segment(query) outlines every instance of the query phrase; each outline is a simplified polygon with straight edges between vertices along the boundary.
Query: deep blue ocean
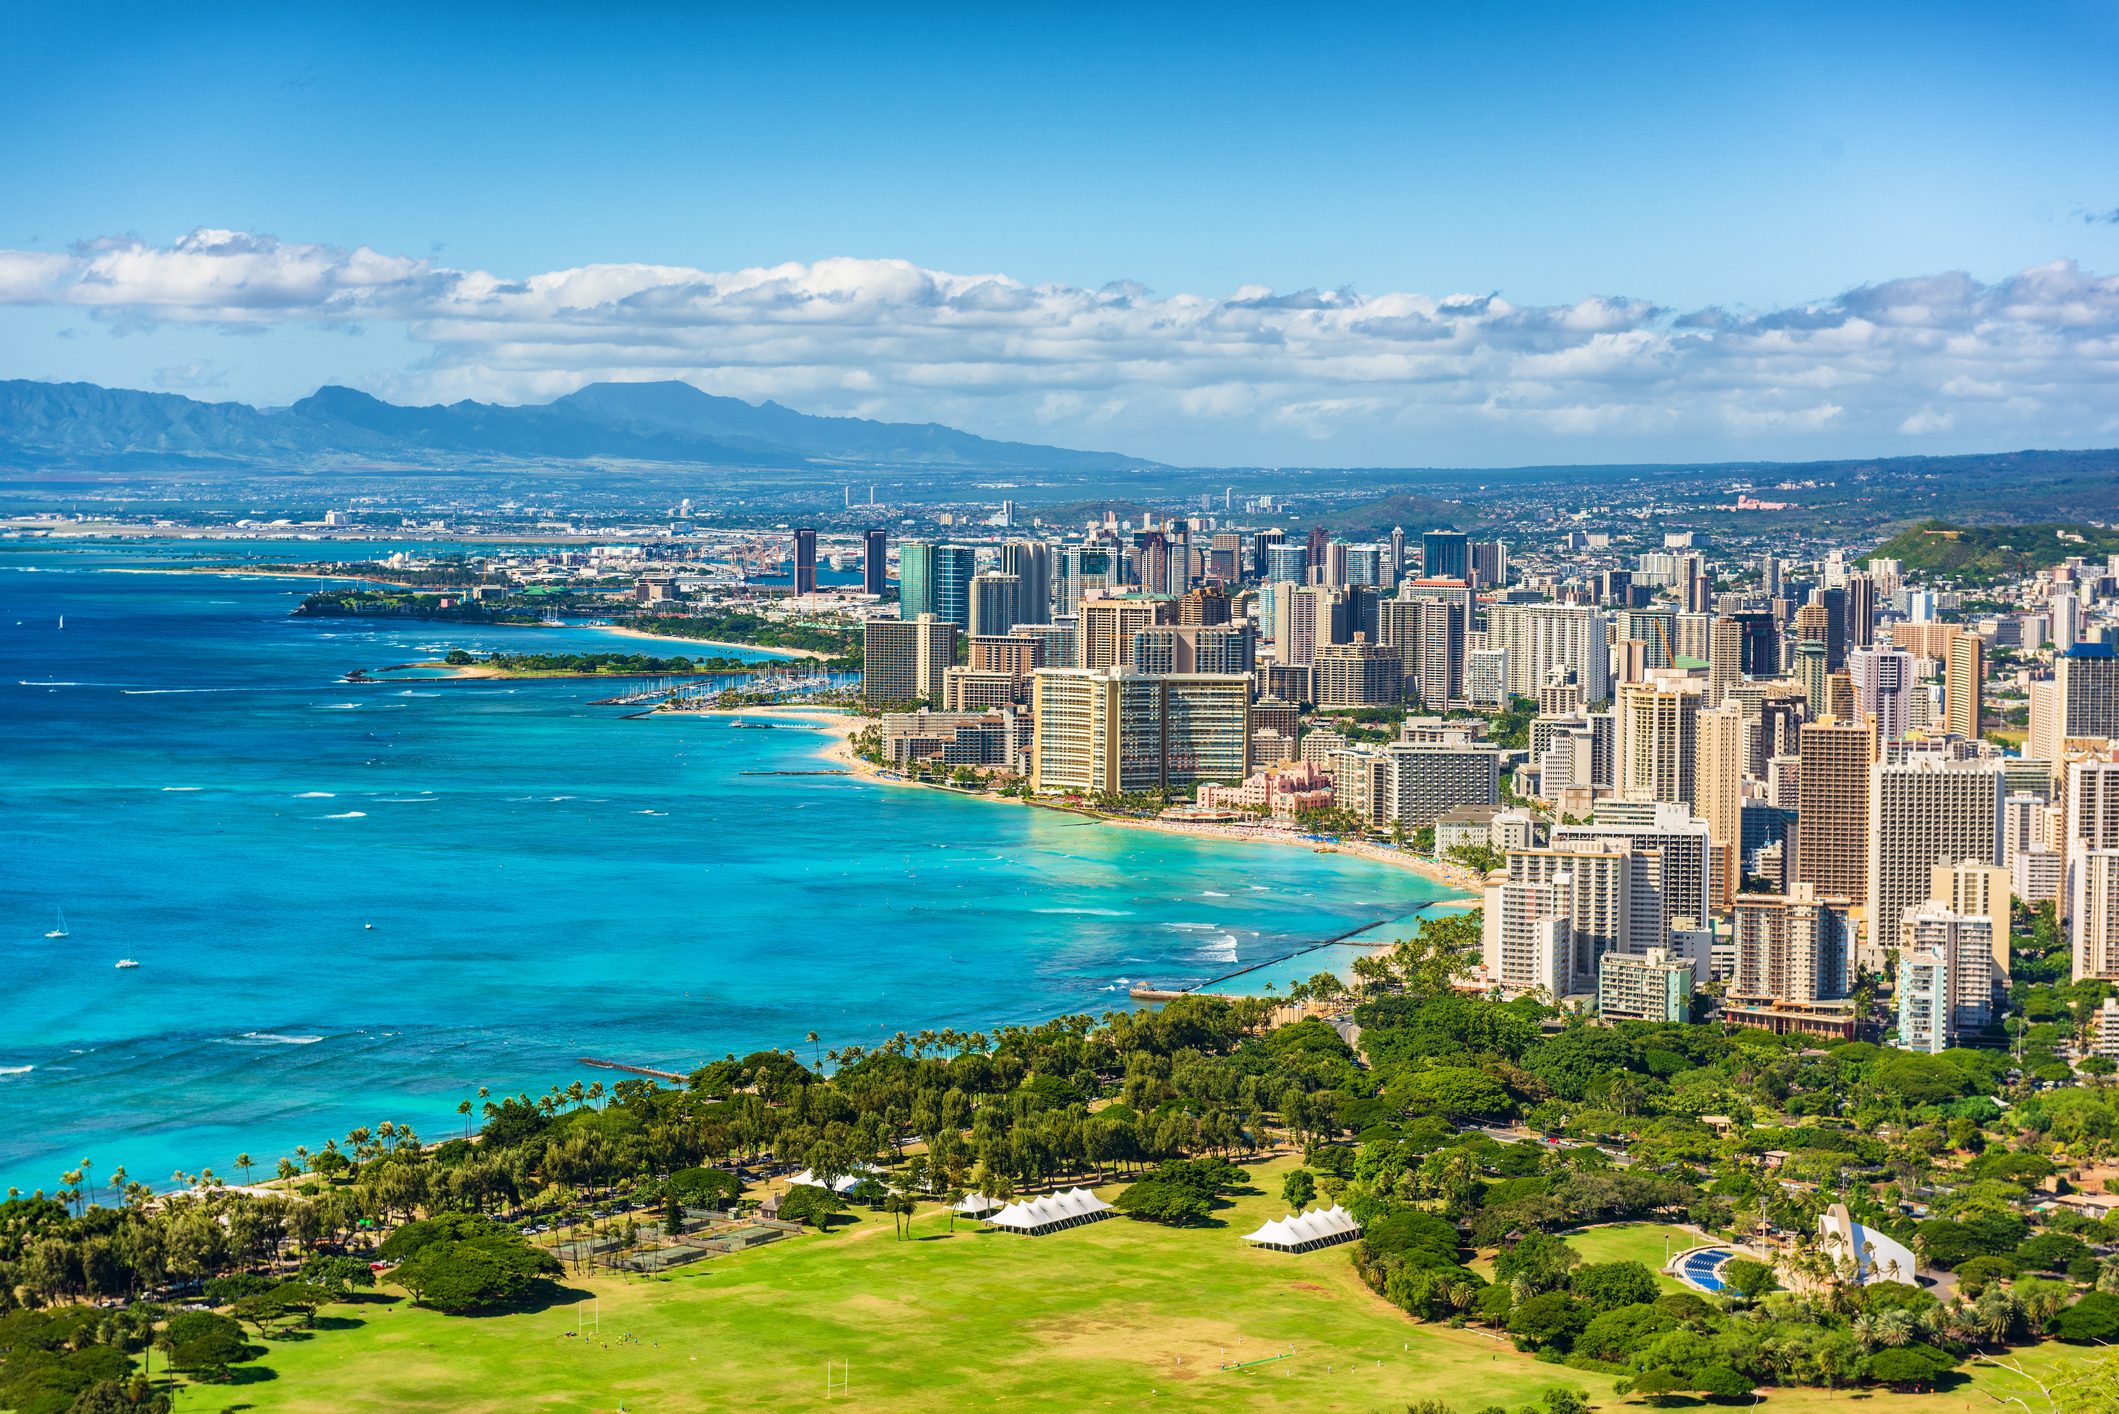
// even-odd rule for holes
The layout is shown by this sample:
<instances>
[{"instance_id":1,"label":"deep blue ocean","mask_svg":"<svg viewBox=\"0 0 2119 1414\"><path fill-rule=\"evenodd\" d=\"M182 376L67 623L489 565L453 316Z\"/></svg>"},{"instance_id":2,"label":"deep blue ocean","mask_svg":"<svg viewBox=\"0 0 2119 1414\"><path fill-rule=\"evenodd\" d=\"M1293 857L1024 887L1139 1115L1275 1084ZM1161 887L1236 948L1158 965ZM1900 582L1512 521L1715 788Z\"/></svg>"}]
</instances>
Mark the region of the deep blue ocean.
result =
<instances>
[{"instance_id":1,"label":"deep blue ocean","mask_svg":"<svg viewBox=\"0 0 2119 1414\"><path fill-rule=\"evenodd\" d=\"M743 774L822 769L815 731L736 729L726 717L625 718L625 709L589 705L612 688L584 682L342 682L343 674L469 649L657 650L593 628L503 628L291 618L308 581L156 572L172 556L255 558L259 547L0 548L0 1186L49 1187L84 1158L153 1183L206 1165L229 1177L240 1151L268 1170L278 1155L390 1118L435 1139L458 1131L460 1099L621 1076L576 1065L581 1056L680 1070L730 1052L878 1042L899 1029L974 1028L1126 1006L1127 983L1193 984L1378 920L1403 918L1445 891L1408 872L1287 847L1230 845L1099 826L1054 812L840 777ZM69 937L48 940L62 909Z\"/></svg>"}]
</instances>

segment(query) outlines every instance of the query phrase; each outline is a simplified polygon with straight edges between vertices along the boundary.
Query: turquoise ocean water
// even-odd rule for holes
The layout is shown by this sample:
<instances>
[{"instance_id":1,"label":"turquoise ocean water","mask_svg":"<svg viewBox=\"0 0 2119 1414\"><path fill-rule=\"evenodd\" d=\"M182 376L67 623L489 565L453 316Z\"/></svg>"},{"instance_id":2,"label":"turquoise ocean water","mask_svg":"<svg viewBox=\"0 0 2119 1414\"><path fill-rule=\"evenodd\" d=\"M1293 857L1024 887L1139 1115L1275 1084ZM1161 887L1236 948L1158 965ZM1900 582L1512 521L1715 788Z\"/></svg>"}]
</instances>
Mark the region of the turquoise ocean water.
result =
<instances>
[{"instance_id":1,"label":"turquoise ocean water","mask_svg":"<svg viewBox=\"0 0 2119 1414\"><path fill-rule=\"evenodd\" d=\"M878 1042L899 1029L978 1028L1125 1006L1128 983L1195 984L1363 925L1408 916L1445 891L1408 872L1288 847L1237 846L1096 826L1058 813L836 777L743 774L820 769L816 732L737 730L724 718L625 719L623 709L589 705L610 687L573 682L345 684L342 674L470 648L648 649L595 628L496 628L289 618L307 585L287 578L135 573L174 551L136 546L61 551L0 549L0 1186L51 1187L82 1158L159 1183L178 1167L230 1174L238 1151L261 1162L384 1119L408 1121L430 1139L457 1131L456 1105L483 1083L499 1093L619 1075L581 1069L580 1056L681 1070L729 1052ZM70 937L46 939L62 909Z\"/></svg>"}]
</instances>

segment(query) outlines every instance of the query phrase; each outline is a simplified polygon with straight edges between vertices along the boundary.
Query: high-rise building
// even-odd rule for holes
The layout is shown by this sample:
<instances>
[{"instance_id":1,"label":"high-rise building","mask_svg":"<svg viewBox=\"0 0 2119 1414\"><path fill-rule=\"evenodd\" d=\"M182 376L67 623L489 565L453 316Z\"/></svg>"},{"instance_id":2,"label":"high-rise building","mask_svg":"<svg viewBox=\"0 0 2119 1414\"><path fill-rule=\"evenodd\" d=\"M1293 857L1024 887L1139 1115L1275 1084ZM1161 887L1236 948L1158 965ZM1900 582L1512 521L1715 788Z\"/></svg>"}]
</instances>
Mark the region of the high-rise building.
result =
<instances>
[{"instance_id":1,"label":"high-rise building","mask_svg":"<svg viewBox=\"0 0 2119 1414\"><path fill-rule=\"evenodd\" d=\"M1507 650L1495 648L1474 648L1467 652L1465 691L1467 701L1475 707L1497 709L1507 707L1509 700L1508 684L1509 668Z\"/></svg>"},{"instance_id":2,"label":"high-rise building","mask_svg":"<svg viewBox=\"0 0 2119 1414\"><path fill-rule=\"evenodd\" d=\"M1471 574L1469 537L1463 533L1431 530L1422 536L1422 577L1428 579L1470 580Z\"/></svg>"},{"instance_id":3,"label":"high-rise building","mask_svg":"<svg viewBox=\"0 0 2119 1414\"><path fill-rule=\"evenodd\" d=\"M1803 1004L1846 998L1852 987L1853 936L1846 899L1822 895L1811 885L1798 882L1785 895L1737 894L1731 910L1733 961L1727 992L1731 999L1763 1004L1776 1001Z\"/></svg>"},{"instance_id":4,"label":"high-rise building","mask_svg":"<svg viewBox=\"0 0 2119 1414\"><path fill-rule=\"evenodd\" d=\"M1630 840L1581 841L1565 849L1557 846L1510 851L1507 861L1510 883L1549 886L1565 876L1569 886L1565 894L1571 950L1563 994L1595 988L1600 957L1609 952L1638 953L1667 942L1670 915L1664 902L1661 884L1661 855L1654 850L1637 850Z\"/></svg>"},{"instance_id":5,"label":"high-rise building","mask_svg":"<svg viewBox=\"0 0 2119 1414\"><path fill-rule=\"evenodd\" d=\"M1059 558L1057 604L1058 614L1070 616L1075 615L1081 602L1088 597L1109 593L1119 588L1122 580L1122 563L1120 553L1108 543L1064 547Z\"/></svg>"},{"instance_id":6,"label":"high-rise building","mask_svg":"<svg viewBox=\"0 0 2119 1414\"><path fill-rule=\"evenodd\" d=\"M1268 583L1304 584L1308 579L1309 556L1307 546L1300 544L1276 543L1266 547L1266 560L1261 577Z\"/></svg>"},{"instance_id":7,"label":"high-rise building","mask_svg":"<svg viewBox=\"0 0 2119 1414\"><path fill-rule=\"evenodd\" d=\"M815 594L817 587L817 533L813 528L801 527L793 531L792 595L798 598Z\"/></svg>"},{"instance_id":8,"label":"high-rise building","mask_svg":"<svg viewBox=\"0 0 2119 1414\"><path fill-rule=\"evenodd\" d=\"M1393 528L1389 536L1388 586L1394 588L1407 572L1407 536L1402 526Z\"/></svg>"},{"instance_id":9,"label":"high-rise building","mask_svg":"<svg viewBox=\"0 0 2119 1414\"><path fill-rule=\"evenodd\" d=\"M1216 586L1209 585L1193 589L1182 596L1178 603L1177 622L1181 625L1213 626L1230 624L1233 616L1232 600L1226 591Z\"/></svg>"},{"instance_id":10,"label":"high-rise building","mask_svg":"<svg viewBox=\"0 0 2119 1414\"><path fill-rule=\"evenodd\" d=\"M864 623L863 660L863 695L870 703L896 705L923 702L939 705L946 703L947 671L956 661L956 627L928 613L915 619L871 618Z\"/></svg>"},{"instance_id":11,"label":"high-rise building","mask_svg":"<svg viewBox=\"0 0 2119 1414\"><path fill-rule=\"evenodd\" d=\"M1868 902L1867 840L1870 827L1870 768L1877 755L1874 730L1870 725L1834 719L1802 723L1799 733L1798 833L1794 879L1812 885L1819 895L1843 897L1857 907Z\"/></svg>"},{"instance_id":12,"label":"high-rise building","mask_svg":"<svg viewBox=\"0 0 2119 1414\"><path fill-rule=\"evenodd\" d=\"M1254 640L1249 626L1223 625L1210 627L1197 625L1163 625L1141 629L1134 634L1129 665L1138 672L1161 674L1249 674L1255 666Z\"/></svg>"},{"instance_id":13,"label":"high-rise building","mask_svg":"<svg viewBox=\"0 0 2119 1414\"><path fill-rule=\"evenodd\" d=\"M1070 616L1061 616L1046 624L1017 624L1011 632L1010 637L1035 640L1041 645L1040 667L1080 667L1080 645L1077 620Z\"/></svg>"},{"instance_id":14,"label":"high-rise building","mask_svg":"<svg viewBox=\"0 0 2119 1414\"><path fill-rule=\"evenodd\" d=\"M1081 667L1095 671L1123 665L1129 661L1134 635L1143 629L1171 622L1176 615L1174 599L1127 595L1087 599L1080 606Z\"/></svg>"},{"instance_id":15,"label":"high-rise building","mask_svg":"<svg viewBox=\"0 0 2119 1414\"><path fill-rule=\"evenodd\" d=\"M1931 871L1930 899L1955 914L1981 916L1988 920L1992 952L1991 975L1996 992L2005 996L2009 983L2011 964L2011 875L2008 869L1974 861L1937 865Z\"/></svg>"},{"instance_id":16,"label":"high-rise building","mask_svg":"<svg viewBox=\"0 0 2119 1414\"><path fill-rule=\"evenodd\" d=\"M1042 669L1033 675L1034 730L1031 751L1033 791L1114 794L1150 791L1205 781L1240 782L1248 772L1250 679L1236 675L1152 675L1116 669Z\"/></svg>"},{"instance_id":17,"label":"high-rise building","mask_svg":"<svg viewBox=\"0 0 2119 1414\"><path fill-rule=\"evenodd\" d=\"M1399 701L1402 683L1397 654L1388 646L1369 642L1365 635L1356 634L1353 643L1318 645L1314 658L1316 700L1320 708L1352 708L1388 705Z\"/></svg>"},{"instance_id":18,"label":"high-rise building","mask_svg":"<svg viewBox=\"0 0 2119 1414\"><path fill-rule=\"evenodd\" d=\"M1041 624L1050 622L1052 612L1053 562L1052 546L1041 541L1010 540L1001 547L1000 568L1003 573L1015 576L1018 581L1018 593L1013 622L1020 624Z\"/></svg>"},{"instance_id":19,"label":"high-rise building","mask_svg":"<svg viewBox=\"0 0 2119 1414\"><path fill-rule=\"evenodd\" d=\"M887 534L882 528L871 528L864 533L863 582L864 593L881 597L887 591Z\"/></svg>"},{"instance_id":20,"label":"high-rise building","mask_svg":"<svg viewBox=\"0 0 2119 1414\"><path fill-rule=\"evenodd\" d=\"M976 569L976 552L969 546L904 541L900 547L900 612L910 620L925 612L955 625L960 630L970 627L970 582Z\"/></svg>"},{"instance_id":21,"label":"high-rise building","mask_svg":"<svg viewBox=\"0 0 2119 1414\"><path fill-rule=\"evenodd\" d=\"M928 542L904 541L899 546L899 593L900 615L907 622L915 621L921 614L934 614L936 607L934 592L936 546Z\"/></svg>"},{"instance_id":22,"label":"high-rise building","mask_svg":"<svg viewBox=\"0 0 2119 1414\"><path fill-rule=\"evenodd\" d=\"M934 547L934 614L964 631L970 624L970 584L976 572L976 552L971 546L945 544Z\"/></svg>"},{"instance_id":23,"label":"high-rise building","mask_svg":"<svg viewBox=\"0 0 2119 1414\"><path fill-rule=\"evenodd\" d=\"M1951 642L1945 667L1943 702L1943 724L1946 730L1970 741L1980 740L1982 729L1984 697L1984 640L1975 634L1964 633Z\"/></svg>"},{"instance_id":24,"label":"high-rise building","mask_svg":"<svg viewBox=\"0 0 2119 1414\"><path fill-rule=\"evenodd\" d=\"M1846 575L1844 600L1845 640L1849 649L1873 647L1877 610L1876 584L1873 576L1864 572L1853 572Z\"/></svg>"},{"instance_id":25,"label":"high-rise building","mask_svg":"<svg viewBox=\"0 0 2119 1414\"><path fill-rule=\"evenodd\" d=\"M1992 1021L1994 989L1992 962L1994 949L1990 921L1984 916L1956 914L1946 905L1929 901L1909 907L1902 926L1899 971L1899 1046L1932 1054L1957 1043L1960 1039L1984 1029Z\"/></svg>"},{"instance_id":26,"label":"high-rise building","mask_svg":"<svg viewBox=\"0 0 2119 1414\"><path fill-rule=\"evenodd\" d=\"M1590 824L1558 824L1551 829L1551 846L1561 850L1623 844L1659 858L1659 888L1665 917L1705 918L1718 910L1720 897L1734 889L1726 882L1733 866L1734 851L1716 846L1706 823L1682 805L1608 798L1596 804Z\"/></svg>"},{"instance_id":27,"label":"high-rise building","mask_svg":"<svg viewBox=\"0 0 2119 1414\"><path fill-rule=\"evenodd\" d=\"M1738 624L1741 637L1739 672L1742 676L1770 678L1778 675L1782 671L1779 623L1771 611L1742 611L1730 616Z\"/></svg>"},{"instance_id":28,"label":"high-rise building","mask_svg":"<svg viewBox=\"0 0 2119 1414\"><path fill-rule=\"evenodd\" d=\"M2108 643L2077 643L2055 659L2055 683L2060 720L2058 733L2062 742L2074 739L2119 739L2119 649Z\"/></svg>"},{"instance_id":29,"label":"high-rise building","mask_svg":"<svg viewBox=\"0 0 2119 1414\"><path fill-rule=\"evenodd\" d=\"M1615 710L1618 739L1618 791L1624 796L1691 805L1695 799L1695 773L1698 756L1698 714L1702 696L1700 682L1681 679L1664 685L1655 683L1626 684L1619 689Z\"/></svg>"},{"instance_id":30,"label":"high-rise building","mask_svg":"<svg viewBox=\"0 0 2119 1414\"><path fill-rule=\"evenodd\" d=\"M1896 649L1856 648L1848 655L1848 669L1854 689L1857 720L1874 722L1880 742L1901 740L1912 727L1913 700L1917 685L1918 665L1912 654Z\"/></svg>"},{"instance_id":31,"label":"high-rise building","mask_svg":"<svg viewBox=\"0 0 2119 1414\"><path fill-rule=\"evenodd\" d=\"M2069 923L2073 957L2072 980L2098 979L2119 983L2119 848L2077 850L2070 859L2071 905Z\"/></svg>"},{"instance_id":32,"label":"high-rise building","mask_svg":"<svg viewBox=\"0 0 2119 1414\"><path fill-rule=\"evenodd\" d=\"M1324 645L1351 641L1347 631L1346 598L1342 591L1323 585L1296 586L1274 585L1270 625L1278 663L1305 668L1314 663L1317 651Z\"/></svg>"},{"instance_id":33,"label":"high-rise building","mask_svg":"<svg viewBox=\"0 0 2119 1414\"><path fill-rule=\"evenodd\" d=\"M1251 557L1248 569L1248 577L1259 580L1268 580L1274 577L1269 573L1270 555L1271 548L1286 543L1285 531L1276 528L1254 533L1251 540ZM1300 574L1292 577L1299 580Z\"/></svg>"},{"instance_id":34,"label":"high-rise building","mask_svg":"<svg viewBox=\"0 0 2119 1414\"><path fill-rule=\"evenodd\" d=\"M1020 581L1015 575L985 570L974 575L969 587L969 632L975 636L999 636L1007 634L1015 625L1020 592Z\"/></svg>"},{"instance_id":35,"label":"high-rise building","mask_svg":"<svg viewBox=\"0 0 2119 1414\"><path fill-rule=\"evenodd\" d=\"M1045 665L1044 653L1049 641L1043 637L1027 637L1012 633L999 637L973 636L969 642L968 666L973 672L1006 674L1015 682L1011 700L1027 702L1031 674Z\"/></svg>"},{"instance_id":36,"label":"high-rise building","mask_svg":"<svg viewBox=\"0 0 2119 1414\"><path fill-rule=\"evenodd\" d=\"M1732 617L1718 616L1710 622L1707 661L1709 666L1706 694L1708 706L1719 706L1730 692L1742 679L1742 656L1743 640L1742 625Z\"/></svg>"},{"instance_id":37,"label":"high-rise building","mask_svg":"<svg viewBox=\"0 0 2119 1414\"><path fill-rule=\"evenodd\" d=\"M1386 550L1382 547L1372 544L1348 545L1345 550L1345 583L1349 586L1364 586L1384 588L1394 587L1395 581L1387 582Z\"/></svg>"},{"instance_id":38,"label":"high-rise building","mask_svg":"<svg viewBox=\"0 0 2119 1414\"><path fill-rule=\"evenodd\" d=\"M1486 887L1482 915L1482 951L1485 970L1492 982L1511 994L1542 993L1554 1001L1570 992L1573 963L1572 916L1572 876L1564 868L1537 882L1510 880Z\"/></svg>"},{"instance_id":39,"label":"high-rise building","mask_svg":"<svg viewBox=\"0 0 2119 1414\"><path fill-rule=\"evenodd\" d=\"M1507 583L1509 560L1506 544L1497 540L1472 542L1469 547L1470 577L1482 588L1495 588Z\"/></svg>"},{"instance_id":40,"label":"high-rise building","mask_svg":"<svg viewBox=\"0 0 2119 1414\"><path fill-rule=\"evenodd\" d=\"M1694 811L1707 826L1712 844L1726 852L1739 851L1743 841L1743 781L1749 754L1749 730L1741 707L1732 702L1698 714L1697 759L1694 789ZM1740 870L1732 866L1724 870L1718 906L1726 907L1733 895Z\"/></svg>"},{"instance_id":41,"label":"high-rise building","mask_svg":"<svg viewBox=\"0 0 2119 1414\"><path fill-rule=\"evenodd\" d=\"M1676 613L1665 606L1622 610L1616 615L1619 639L1636 641L1643 645L1643 666L1650 671L1669 669L1676 665Z\"/></svg>"},{"instance_id":42,"label":"high-rise building","mask_svg":"<svg viewBox=\"0 0 2119 1414\"><path fill-rule=\"evenodd\" d=\"M1999 866L2005 777L1996 762L1951 760L1938 753L1914 753L1897 762L1877 761L1870 769L1870 817L1867 834L1867 903L1870 908L1866 958L1880 965L1884 949L1896 946L1907 911L1929 899L1934 866L1965 863ZM1800 822L1802 844L1807 848L1812 834L1808 818Z\"/></svg>"},{"instance_id":43,"label":"high-rise building","mask_svg":"<svg viewBox=\"0 0 2119 1414\"><path fill-rule=\"evenodd\" d=\"M1611 699L1609 621L1603 612L1589 605L1538 602L1492 604L1487 607L1488 644L1509 653L1510 696L1534 696L1551 682L1571 680L1579 686L1583 703L1593 705Z\"/></svg>"},{"instance_id":44,"label":"high-rise building","mask_svg":"<svg viewBox=\"0 0 2119 1414\"><path fill-rule=\"evenodd\" d=\"M1824 641L1814 638L1802 638L1797 641L1794 669L1795 679L1804 691L1810 717L1814 719L1832 715L1829 682L1830 677Z\"/></svg>"},{"instance_id":45,"label":"high-rise building","mask_svg":"<svg viewBox=\"0 0 2119 1414\"><path fill-rule=\"evenodd\" d=\"M1472 627L1474 604L1472 588L1462 581L1422 579L1403 581L1396 600L1379 605L1379 638L1400 652L1401 664L1411 664L1414 681L1407 689L1408 696L1435 710L1464 701L1464 664ZM1392 608L1404 604L1419 604L1418 609Z\"/></svg>"},{"instance_id":46,"label":"high-rise building","mask_svg":"<svg viewBox=\"0 0 2119 1414\"><path fill-rule=\"evenodd\" d=\"M1388 761L1387 801L1375 812L1379 821L1397 822L1409 831L1429 824L1446 812L1465 806L1489 806L1499 804L1500 765L1498 751L1490 747L1438 745L1396 742L1384 751Z\"/></svg>"}]
</instances>

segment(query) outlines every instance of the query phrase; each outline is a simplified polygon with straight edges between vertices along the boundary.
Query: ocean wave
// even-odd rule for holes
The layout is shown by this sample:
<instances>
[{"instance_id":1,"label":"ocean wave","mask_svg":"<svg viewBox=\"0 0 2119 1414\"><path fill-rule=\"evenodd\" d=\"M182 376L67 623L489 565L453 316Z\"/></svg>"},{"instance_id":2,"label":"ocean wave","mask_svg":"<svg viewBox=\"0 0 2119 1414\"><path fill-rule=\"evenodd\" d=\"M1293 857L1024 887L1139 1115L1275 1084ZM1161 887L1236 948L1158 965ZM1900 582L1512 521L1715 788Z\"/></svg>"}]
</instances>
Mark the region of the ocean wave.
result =
<instances>
[{"instance_id":1,"label":"ocean wave","mask_svg":"<svg viewBox=\"0 0 2119 1414\"><path fill-rule=\"evenodd\" d=\"M1216 931L1221 925L1211 922L1166 922L1163 926L1174 930L1185 931Z\"/></svg>"},{"instance_id":2,"label":"ocean wave","mask_svg":"<svg viewBox=\"0 0 2119 1414\"><path fill-rule=\"evenodd\" d=\"M1035 908L1036 913L1050 915L1072 915L1122 918L1133 916L1130 912L1104 909L1075 907Z\"/></svg>"},{"instance_id":3,"label":"ocean wave","mask_svg":"<svg viewBox=\"0 0 2119 1414\"><path fill-rule=\"evenodd\" d=\"M345 703L319 705L319 710L357 710L361 704L350 702Z\"/></svg>"},{"instance_id":4,"label":"ocean wave","mask_svg":"<svg viewBox=\"0 0 2119 1414\"><path fill-rule=\"evenodd\" d=\"M336 792L310 791L295 794L292 798L301 799L327 799L335 797Z\"/></svg>"},{"instance_id":5,"label":"ocean wave","mask_svg":"<svg viewBox=\"0 0 2119 1414\"><path fill-rule=\"evenodd\" d=\"M358 811L349 811L316 818L329 819L352 819L365 818L366 812Z\"/></svg>"},{"instance_id":6,"label":"ocean wave","mask_svg":"<svg viewBox=\"0 0 2119 1414\"><path fill-rule=\"evenodd\" d=\"M25 1074L33 1071L35 1066L26 1064L17 1066L0 1066L0 1076Z\"/></svg>"},{"instance_id":7,"label":"ocean wave","mask_svg":"<svg viewBox=\"0 0 2119 1414\"><path fill-rule=\"evenodd\" d=\"M160 789L164 792L181 793L198 792L204 788L196 786L165 786Z\"/></svg>"},{"instance_id":8,"label":"ocean wave","mask_svg":"<svg viewBox=\"0 0 2119 1414\"><path fill-rule=\"evenodd\" d=\"M18 685L29 687L69 687L87 685L76 681L52 681L30 680L18 680Z\"/></svg>"},{"instance_id":9,"label":"ocean wave","mask_svg":"<svg viewBox=\"0 0 2119 1414\"><path fill-rule=\"evenodd\" d=\"M321 1035L293 1035L264 1032L247 1032L236 1038L226 1038L226 1044L279 1045L306 1045L318 1043L324 1039Z\"/></svg>"},{"instance_id":10,"label":"ocean wave","mask_svg":"<svg viewBox=\"0 0 2119 1414\"><path fill-rule=\"evenodd\" d=\"M405 797L370 797L383 803L439 803L440 797L429 795L425 796Z\"/></svg>"},{"instance_id":11,"label":"ocean wave","mask_svg":"<svg viewBox=\"0 0 2119 1414\"><path fill-rule=\"evenodd\" d=\"M1202 897L1223 898L1230 897L1226 893L1210 890L1202 890Z\"/></svg>"}]
</instances>

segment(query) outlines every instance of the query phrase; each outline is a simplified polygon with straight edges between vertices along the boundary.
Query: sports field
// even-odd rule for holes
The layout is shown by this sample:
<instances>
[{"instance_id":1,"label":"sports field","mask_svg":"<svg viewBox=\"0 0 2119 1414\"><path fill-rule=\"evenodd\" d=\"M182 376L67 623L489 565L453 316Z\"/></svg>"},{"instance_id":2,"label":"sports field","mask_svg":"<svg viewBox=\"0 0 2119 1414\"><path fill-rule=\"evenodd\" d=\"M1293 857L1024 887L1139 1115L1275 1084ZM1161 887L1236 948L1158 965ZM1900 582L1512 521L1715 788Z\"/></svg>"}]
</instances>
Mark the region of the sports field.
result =
<instances>
[{"instance_id":1,"label":"sports field","mask_svg":"<svg viewBox=\"0 0 2119 1414\"><path fill-rule=\"evenodd\" d=\"M1400 1410L1412 1399L1439 1398L1466 1414L1490 1404L1525 1405L1553 1384L1572 1384L1612 1408L1610 1379L1539 1363L1486 1334L1415 1324L1361 1286L1344 1247L1293 1256L1246 1249L1238 1236L1286 1207L1264 1195L1237 1198L1218 1227L1176 1231L1117 1219L1037 1238L1005 1235L923 1214L910 1241L898 1241L887 1217L700 1264L668 1278L569 1282L582 1299L530 1314L481 1319L442 1317L395 1300L329 1307L316 1332L270 1343L270 1354L228 1384L184 1389L177 1410L320 1414L365 1410L542 1411L808 1410L830 1406L895 1411L971 1408L1037 1409ZM1965 1414L1994 1404L1968 1388L1960 1394L1917 1399L1796 1392L1771 1396L1770 1409L1807 1414L1849 1406L1879 1414ZM1259 1188L1278 1192L1277 1167L1259 1167Z\"/></svg>"}]
</instances>

